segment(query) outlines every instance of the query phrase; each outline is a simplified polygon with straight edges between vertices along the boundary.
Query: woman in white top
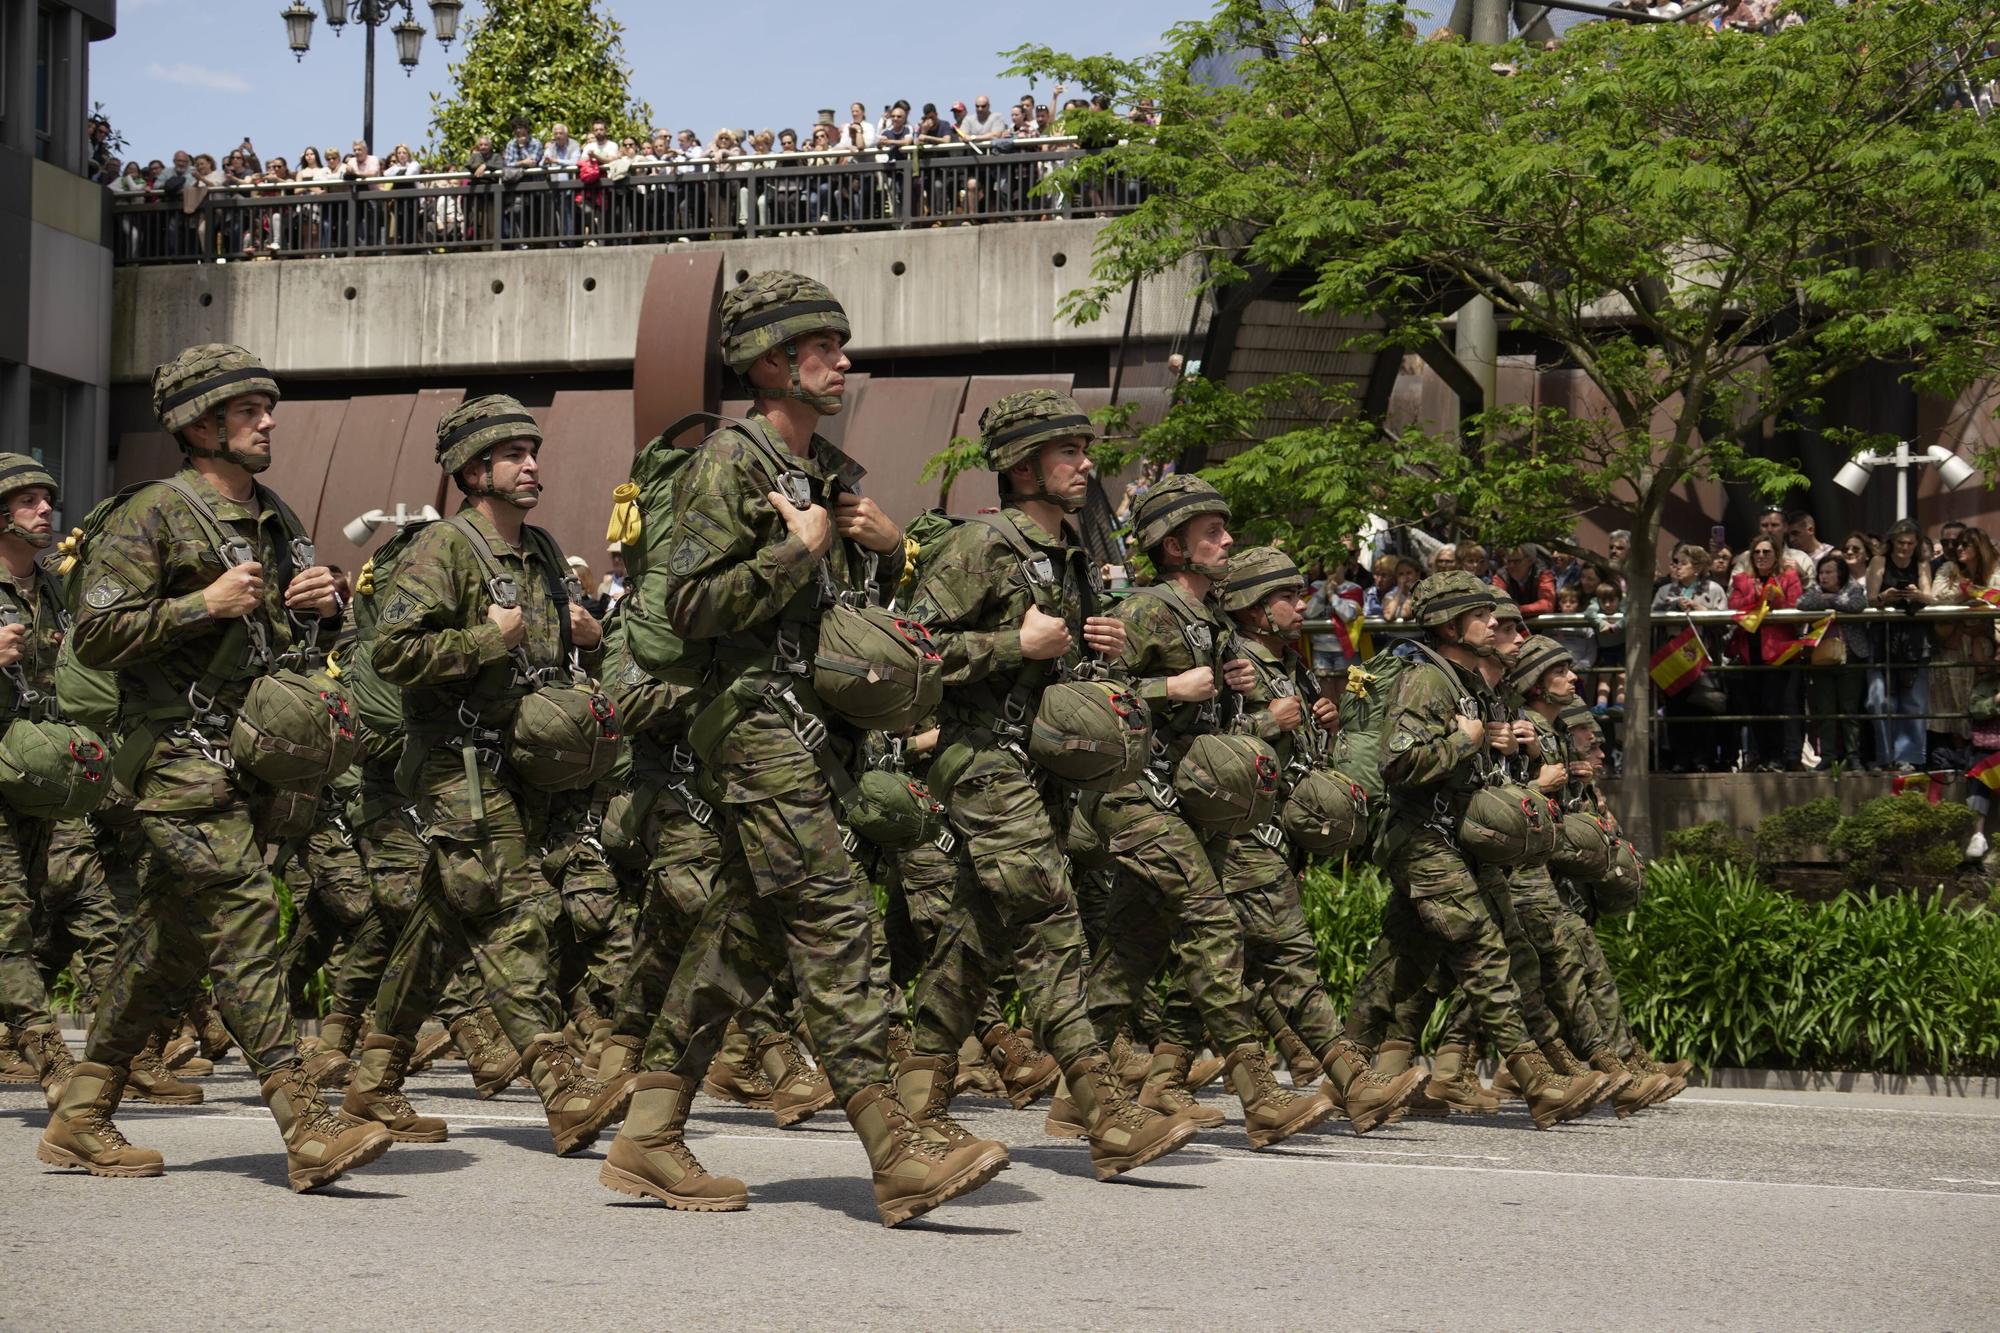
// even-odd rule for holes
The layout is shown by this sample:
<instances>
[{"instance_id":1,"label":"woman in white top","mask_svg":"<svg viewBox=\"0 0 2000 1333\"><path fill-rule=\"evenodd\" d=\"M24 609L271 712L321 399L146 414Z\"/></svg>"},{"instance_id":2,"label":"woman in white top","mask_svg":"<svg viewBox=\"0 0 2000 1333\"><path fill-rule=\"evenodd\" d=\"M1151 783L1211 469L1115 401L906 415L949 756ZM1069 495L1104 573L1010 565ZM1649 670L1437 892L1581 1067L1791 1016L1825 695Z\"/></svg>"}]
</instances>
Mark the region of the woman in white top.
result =
<instances>
[{"instance_id":1,"label":"woman in white top","mask_svg":"<svg viewBox=\"0 0 2000 1333\"><path fill-rule=\"evenodd\" d=\"M418 203L414 197L415 183L406 181L396 184L386 184L380 188L396 191L397 197L391 207L391 243L401 246L416 244L421 238ZM399 143L392 152L381 174L385 178L412 177L421 174L422 169L407 143Z\"/></svg>"}]
</instances>

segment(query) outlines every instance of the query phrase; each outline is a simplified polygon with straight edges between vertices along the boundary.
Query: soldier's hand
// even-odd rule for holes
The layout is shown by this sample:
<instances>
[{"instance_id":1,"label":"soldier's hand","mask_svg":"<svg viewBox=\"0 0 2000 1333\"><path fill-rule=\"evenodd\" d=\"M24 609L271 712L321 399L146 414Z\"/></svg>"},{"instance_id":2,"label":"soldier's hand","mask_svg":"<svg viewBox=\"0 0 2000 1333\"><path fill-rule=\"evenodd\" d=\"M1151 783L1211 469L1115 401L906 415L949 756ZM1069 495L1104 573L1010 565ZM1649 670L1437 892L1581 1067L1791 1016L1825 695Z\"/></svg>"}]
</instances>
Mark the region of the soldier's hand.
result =
<instances>
[{"instance_id":1,"label":"soldier's hand","mask_svg":"<svg viewBox=\"0 0 2000 1333\"><path fill-rule=\"evenodd\" d=\"M1545 763L1538 769L1534 784L1536 788L1546 793L1553 794L1559 792L1565 784L1568 774L1567 768L1563 764Z\"/></svg>"},{"instance_id":2,"label":"soldier's hand","mask_svg":"<svg viewBox=\"0 0 2000 1333\"><path fill-rule=\"evenodd\" d=\"M1470 739L1476 747L1485 745L1486 729L1483 721L1460 714L1455 718L1460 731Z\"/></svg>"},{"instance_id":3,"label":"soldier's hand","mask_svg":"<svg viewBox=\"0 0 2000 1333\"><path fill-rule=\"evenodd\" d=\"M1092 616L1085 619L1083 627L1083 635L1087 648L1110 658L1122 654L1127 642L1124 622L1113 616Z\"/></svg>"},{"instance_id":4,"label":"soldier's hand","mask_svg":"<svg viewBox=\"0 0 2000 1333\"><path fill-rule=\"evenodd\" d=\"M1269 705L1269 716L1282 730L1289 731L1297 729L1305 721L1305 707L1303 702L1297 695L1288 695L1274 698Z\"/></svg>"},{"instance_id":5,"label":"soldier's hand","mask_svg":"<svg viewBox=\"0 0 2000 1333\"><path fill-rule=\"evenodd\" d=\"M1501 725L1486 728L1486 740L1490 748L1498 754L1510 756L1519 750L1519 740L1511 726Z\"/></svg>"},{"instance_id":6,"label":"soldier's hand","mask_svg":"<svg viewBox=\"0 0 2000 1333\"><path fill-rule=\"evenodd\" d=\"M1511 725L1521 752L1539 757L1542 752L1540 734L1533 723L1521 719Z\"/></svg>"},{"instance_id":7,"label":"soldier's hand","mask_svg":"<svg viewBox=\"0 0 2000 1333\"><path fill-rule=\"evenodd\" d=\"M487 619L501 629L504 646L510 650L520 646L525 636L525 627L521 609L517 607L503 607L496 604L488 607Z\"/></svg>"},{"instance_id":8,"label":"soldier's hand","mask_svg":"<svg viewBox=\"0 0 2000 1333\"><path fill-rule=\"evenodd\" d=\"M18 623L0 627L0 667L11 666L20 661L24 653L29 632L27 625Z\"/></svg>"},{"instance_id":9,"label":"soldier's hand","mask_svg":"<svg viewBox=\"0 0 2000 1333\"><path fill-rule=\"evenodd\" d=\"M767 492L767 498L777 511L791 534L815 556L823 556L830 550L834 536L834 529L825 507L818 505L796 506L779 491Z\"/></svg>"},{"instance_id":10,"label":"soldier's hand","mask_svg":"<svg viewBox=\"0 0 2000 1333\"><path fill-rule=\"evenodd\" d=\"M1031 605L1027 609L1021 622L1020 631L1022 658L1028 661L1042 661L1058 658L1068 652L1074 642L1066 621Z\"/></svg>"},{"instance_id":11,"label":"soldier's hand","mask_svg":"<svg viewBox=\"0 0 2000 1333\"><path fill-rule=\"evenodd\" d=\"M1339 705L1335 700L1323 697L1314 699L1311 704L1311 711L1314 721L1323 731L1334 732L1338 730L1340 719Z\"/></svg>"},{"instance_id":12,"label":"soldier's hand","mask_svg":"<svg viewBox=\"0 0 2000 1333\"><path fill-rule=\"evenodd\" d=\"M835 501L834 522L840 535L878 553L886 553L897 549L902 541L902 533L898 525L885 514L872 498L843 491Z\"/></svg>"},{"instance_id":13,"label":"soldier's hand","mask_svg":"<svg viewBox=\"0 0 2000 1333\"><path fill-rule=\"evenodd\" d=\"M1217 692L1213 669L1207 666L1198 666L1169 677L1167 681L1167 694L1169 701L1177 703L1201 703L1214 698Z\"/></svg>"},{"instance_id":14,"label":"soldier's hand","mask_svg":"<svg viewBox=\"0 0 2000 1333\"><path fill-rule=\"evenodd\" d=\"M1239 658L1223 663L1223 679L1229 688L1239 693L1248 693L1256 688L1257 680L1254 665L1247 659Z\"/></svg>"},{"instance_id":15,"label":"soldier's hand","mask_svg":"<svg viewBox=\"0 0 2000 1333\"><path fill-rule=\"evenodd\" d=\"M925 755L935 750L941 737L941 729L934 726L924 731L914 734L908 740L906 748L911 755Z\"/></svg>"},{"instance_id":16,"label":"soldier's hand","mask_svg":"<svg viewBox=\"0 0 2000 1333\"><path fill-rule=\"evenodd\" d=\"M594 648L602 641L602 628L600 622L582 606L572 603L568 607L572 641L576 647L587 650Z\"/></svg>"},{"instance_id":17,"label":"soldier's hand","mask_svg":"<svg viewBox=\"0 0 2000 1333\"><path fill-rule=\"evenodd\" d=\"M204 603L211 617L218 620L241 618L251 613L261 604L264 588L261 563L247 562L230 568L203 590Z\"/></svg>"},{"instance_id":18,"label":"soldier's hand","mask_svg":"<svg viewBox=\"0 0 2000 1333\"><path fill-rule=\"evenodd\" d=\"M1591 761L1583 759L1574 759L1569 762L1567 769L1569 777L1573 780L1581 782L1590 780L1595 776L1596 770L1595 766Z\"/></svg>"},{"instance_id":19,"label":"soldier's hand","mask_svg":"<svg viewBox=\"0 0 2000 1333\"><path fill-rule=\"evenodd\" d=\"M339 610L336 580L330 570L323 566L315 566L302 570L294 576L286 590L285 603L288 610L299 612L311 611L323 618L335 615Z\"/></svg>"}]
</instances>

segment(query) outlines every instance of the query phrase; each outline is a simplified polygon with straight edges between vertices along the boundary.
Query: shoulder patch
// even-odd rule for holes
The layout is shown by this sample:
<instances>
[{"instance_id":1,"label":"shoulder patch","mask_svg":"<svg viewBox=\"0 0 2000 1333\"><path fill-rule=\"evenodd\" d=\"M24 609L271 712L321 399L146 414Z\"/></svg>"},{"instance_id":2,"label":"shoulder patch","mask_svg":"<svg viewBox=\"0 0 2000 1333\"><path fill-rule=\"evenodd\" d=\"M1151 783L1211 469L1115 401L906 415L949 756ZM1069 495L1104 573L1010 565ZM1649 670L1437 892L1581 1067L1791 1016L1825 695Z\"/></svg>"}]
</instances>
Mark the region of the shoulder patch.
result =
<instances>
[{"instance_id":1,"label":"shoulder patch","mask_svg":"<svg viewBox=\"0 0 2000 1333\"><path fill-rule=\"evenodd\" d=\"M122 583L107 575L100 578L98 582L85 593L84 602L93 609L106 609L128 594Z\"/></svg>"},{"instance_id":2,"label":"shoulder patch","mask_svg":"<svg viewBox=\"0 0 2000 1333\"><path fill-rule=\"evenodd\" d=\"M1399 729L1390 740L1390 749L1394 752L1400 753L1410 750L1415 743L1416 737L1411 733Z\"/></svg>"},{"instance_id":3,"label":"shoulder patch","mask_svg":"<svg viewBox=\"0 0 2000 1333\"><path fill-rule=\"evenodd\" d=\"M380 619L386 624L398 624L408 619L415 612L415 607L411 599L406 594L398 593L384 606Z\"/></svg>"},{"instance_id":4,"label":"shoulder patch","mask_svg":"<svg viewBox=\"0 0 2000 1333\"><path fill-rule=\"evenodd\" d=\"M697 538L690 536L681 539L671 552L668 562L669 573L677 577L683 577L694 571L709 553L709 546Z\"/></svg>"}]
</instances>

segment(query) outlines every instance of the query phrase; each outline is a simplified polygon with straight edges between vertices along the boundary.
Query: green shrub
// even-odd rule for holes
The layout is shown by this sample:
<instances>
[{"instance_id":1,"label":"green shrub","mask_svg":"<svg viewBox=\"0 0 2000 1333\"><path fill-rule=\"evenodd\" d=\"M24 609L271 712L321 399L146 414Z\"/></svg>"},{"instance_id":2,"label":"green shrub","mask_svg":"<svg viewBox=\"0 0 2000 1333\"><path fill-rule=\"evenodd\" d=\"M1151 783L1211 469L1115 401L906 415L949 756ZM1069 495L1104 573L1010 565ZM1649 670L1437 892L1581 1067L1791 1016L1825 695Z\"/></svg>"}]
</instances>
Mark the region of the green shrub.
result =
<instances>
[{"instance_id":1,"label":"green shrub","mask_svg":"<svg viewBox=\"0 0 2000 1333\"><path fill-rule=\"evenodd\" d=\"M1721 821L1709 821L1670 831L1664 838L1665 855L1715 865L1740 864L1750 859L1750 848L1739 830Z\"/></svg>"},{"instance_id":2,"label":"green shrub","mask_svg":"<svg viewBox=\"0 0 2000 1333\"><path fill-rule=\"evenodd\" d=\"M1842 816L1838 800L1831 796L1823 796L1793 807L1776 811L1759 822L1754 835L1756 859L1761 865L1800 860L1810 848L1827 844Z\"/></svg>"},{"instance_id":3,"label":"green shrub","mask_svg":"<svg viewBox=\"0 0 2000 1333\"><path fill-rule=\"evenodd\" d=\"M1332 866L1314 866L1303 879L1302 894L1305 917L1315 939L1328 992L1337 1010L1346 1011L1367 963L1369 950L1380 931L1382 912L1391 888L1384 876L1373 865L1358 861L1344 861Z\"/></svg>"},{"instance_id":4,"label":"green shrub","mask_svg":"<svg viewBox=\"0 0 2000 1333\"><path fill-rule=\"evenodd\" d=\"M1962 863L1962 847L1976 817L1968 807L1953 803L1931 804L1923 794L1913 792L1876 798L1863 804L1855 814L1839 820L1828 841L1832 849L1848 860L1852 879L1859 885L1870 884L1890 875L1946 876Z\"/></svg>"}]
</instances>

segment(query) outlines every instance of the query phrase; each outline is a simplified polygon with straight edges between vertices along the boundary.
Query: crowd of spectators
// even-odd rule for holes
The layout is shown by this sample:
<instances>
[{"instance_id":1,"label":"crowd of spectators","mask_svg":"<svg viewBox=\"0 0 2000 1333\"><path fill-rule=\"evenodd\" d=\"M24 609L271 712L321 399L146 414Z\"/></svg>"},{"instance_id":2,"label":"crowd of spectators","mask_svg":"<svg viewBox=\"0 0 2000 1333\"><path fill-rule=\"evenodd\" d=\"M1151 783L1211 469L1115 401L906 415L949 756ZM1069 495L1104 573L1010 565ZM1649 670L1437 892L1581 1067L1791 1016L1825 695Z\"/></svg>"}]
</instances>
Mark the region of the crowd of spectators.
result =
<instances>
[{"instance_id":1,"label":"crowd of spectators","mask_svg":"<svg viewBox=\"0 0 2000 1333\"><path fill-rule=\"evenodd\" d=\"M948 106L896 100L871 117L864 102L818 113L805 129L721 127L704 139L693 128L617 136L599 119L580 137L561 121L542 128L518 118L501 133L480 135L462 160L424 164L407 143L380 157L365 142L263 158L248 137L221 157L182 150L161 158L121 160L106 147L92 161L93 176L120 198L179 204L187 221L127 235L139 257L241 257L280 252L322 253L349 245L420 247L466 241L589 243L652 239L752 225L779 230L885 221L971 222L986 216L1043 216L1060 206L1030 197L1050 166L1023 158L1055 147L1101 151L1120 137L1097 123L1074 121L1077 111L1114 112L1108 97L1068 98L1059 84L1045 102L1028 93L1002 109L983 94ZM1124 186L1105 183L1070 203L1087 213L1137 201ZM201 206L215 189L263 203L214 211ZM1142 102L1120 116L1127 125L1152 127L1155 113ZM357 198L352 207L310 203L332 189ZM758 173L732 185L724 173Z\"/></svg>"}]
</instances>

